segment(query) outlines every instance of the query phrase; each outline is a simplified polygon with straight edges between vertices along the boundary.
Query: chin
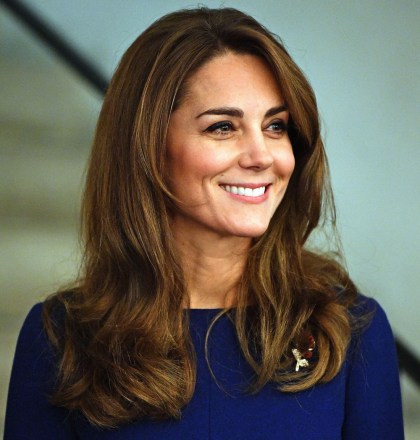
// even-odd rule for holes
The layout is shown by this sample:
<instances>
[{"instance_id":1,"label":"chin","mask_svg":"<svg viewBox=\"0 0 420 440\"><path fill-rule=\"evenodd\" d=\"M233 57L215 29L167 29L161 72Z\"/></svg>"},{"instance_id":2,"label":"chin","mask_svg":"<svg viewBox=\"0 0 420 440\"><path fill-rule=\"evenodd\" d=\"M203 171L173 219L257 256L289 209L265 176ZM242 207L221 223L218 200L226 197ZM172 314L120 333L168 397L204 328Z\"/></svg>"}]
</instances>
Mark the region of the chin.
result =
<instances>
[{"instance_id":1,"label":"chin","mask_svg":"<svg viewBox=\"0 0 420 440\"><path fill-rule=\"evenodd\" d=\"M261 236L266 232L268 228L268 224L263 224L265 225L254 225L246 227L238 227L231 231L231 234L240 237L253 238L257 238Z\"/></svg>"}]
</instances>

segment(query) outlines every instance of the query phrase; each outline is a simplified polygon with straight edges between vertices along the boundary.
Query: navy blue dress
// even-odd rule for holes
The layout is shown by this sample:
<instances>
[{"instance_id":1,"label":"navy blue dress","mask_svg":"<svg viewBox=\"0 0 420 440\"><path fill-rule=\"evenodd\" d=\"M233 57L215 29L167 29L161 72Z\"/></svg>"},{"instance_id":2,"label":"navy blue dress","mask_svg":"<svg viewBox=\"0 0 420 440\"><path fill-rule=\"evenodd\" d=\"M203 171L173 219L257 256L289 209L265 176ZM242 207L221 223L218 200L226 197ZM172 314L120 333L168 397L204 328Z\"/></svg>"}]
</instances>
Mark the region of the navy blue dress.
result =
<instances>
[{"instance_id":1,"label":"navy blue dress","mask_svg":"<svg viewBox=\"0 0 420 440\"><path fill-rule=\"evenodd\" d=\"M93 440L142 439L201 440L339 440L400 440L404 438L403 431L399 378L393 337L385 313L373 300L368 300L369 307L376 307L374 318L357 343L353 343L340 373L330 382L296 394L281 393L269 384L255 396L242 392L243 385L251 373L240 352L232 323L226 316L217 321L211 333L209 344L211 364L217 383L210 374L204 355L204 339L209 323L219 310L190 310L190 330L197 354L197 383L193 399L183 410L181 420L156 421L144 420L112 430L103 430L93 427L80 415L50 405L46 396L50 394L54 367L54 357L42 327L41 316L42 304L35 305L27 317L19 336L10 383L5 428L5 440Z\"/></svg>"}]
</instances>

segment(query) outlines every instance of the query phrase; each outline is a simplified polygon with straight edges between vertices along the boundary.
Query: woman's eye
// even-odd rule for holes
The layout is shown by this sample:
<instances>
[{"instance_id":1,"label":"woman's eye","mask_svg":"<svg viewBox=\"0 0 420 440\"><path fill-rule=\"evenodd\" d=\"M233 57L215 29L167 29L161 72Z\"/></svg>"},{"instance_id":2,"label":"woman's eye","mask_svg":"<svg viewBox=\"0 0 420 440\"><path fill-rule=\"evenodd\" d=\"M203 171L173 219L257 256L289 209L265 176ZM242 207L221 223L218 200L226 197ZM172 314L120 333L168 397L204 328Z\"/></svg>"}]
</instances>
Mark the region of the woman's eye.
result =
<instances>
[{"instance_id":1,"label":"woman's eye","mask_svg":"<svg viewBox=\"0 0 420 440\"><path fill-rule=\"evenodd\" d=\"M283 120L276 120L269 124L270 125L266 128L270 131L272 131L276 133L282 133L286 131L287 131L287 123Z\"/></svg>"},{"instance_id":2,"label":"woman's eye","mask_svg":"<svg viewBox=\"0 0 420 440\"><path fill-rule=\"evenodd\" d=\"M205 132L217 134L215 135L225 135L230 133L233 129L233 125L231 122L227 121L222 121L214 124L213 124L206 129Z\"/></svg>"}]
</instances>

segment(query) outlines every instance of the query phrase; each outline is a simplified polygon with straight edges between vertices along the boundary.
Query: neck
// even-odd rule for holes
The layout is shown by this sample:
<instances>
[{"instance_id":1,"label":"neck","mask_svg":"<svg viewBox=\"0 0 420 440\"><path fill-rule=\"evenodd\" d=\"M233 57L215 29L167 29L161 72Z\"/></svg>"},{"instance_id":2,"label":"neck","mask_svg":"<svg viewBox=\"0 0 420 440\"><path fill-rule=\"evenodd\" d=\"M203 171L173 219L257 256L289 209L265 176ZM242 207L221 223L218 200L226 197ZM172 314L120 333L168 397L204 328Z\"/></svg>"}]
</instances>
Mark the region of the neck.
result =
<instances>
[{"instance_id":1,"label":"neck","mask_svg":"<svg viewBox=\"0 0 420 440\"><path fill-rule=\"evenodd\" d=\"M177 250L180 257L187 285L189 300L188 307L205 309L230 307L235 305L238 286L246 261L251 239L240 237L222 237L215 234L202 233L198 234L178 234L173 230Z\"/></svg>"}]
</instances>

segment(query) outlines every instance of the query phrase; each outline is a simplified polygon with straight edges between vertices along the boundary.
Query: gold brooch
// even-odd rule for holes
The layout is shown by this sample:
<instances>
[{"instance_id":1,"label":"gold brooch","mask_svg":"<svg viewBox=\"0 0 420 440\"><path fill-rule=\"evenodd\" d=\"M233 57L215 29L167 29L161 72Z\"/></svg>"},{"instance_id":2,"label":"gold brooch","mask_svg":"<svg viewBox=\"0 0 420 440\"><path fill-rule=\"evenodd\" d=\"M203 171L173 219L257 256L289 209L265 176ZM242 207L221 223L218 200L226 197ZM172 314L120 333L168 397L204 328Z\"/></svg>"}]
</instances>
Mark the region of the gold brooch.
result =
<instances>
[{"instance_id":1,"label":"gold brooch","mask_svg":"<svg viewBox=\"0 0 420 440\"><path fill-rule=\"evenodd\" d=\"M306 351L302 354L297 348L292 349L292 353L296 361L296 364L295 371L299 371L300 367L308 367L309 365L308 359L312 358L314 347L315 349L315 341L313 337L309 335L308 340L308 347Z\"/></svg>"}]
</instances>

